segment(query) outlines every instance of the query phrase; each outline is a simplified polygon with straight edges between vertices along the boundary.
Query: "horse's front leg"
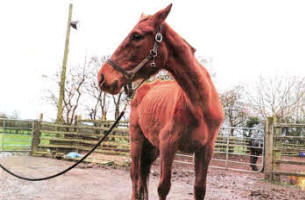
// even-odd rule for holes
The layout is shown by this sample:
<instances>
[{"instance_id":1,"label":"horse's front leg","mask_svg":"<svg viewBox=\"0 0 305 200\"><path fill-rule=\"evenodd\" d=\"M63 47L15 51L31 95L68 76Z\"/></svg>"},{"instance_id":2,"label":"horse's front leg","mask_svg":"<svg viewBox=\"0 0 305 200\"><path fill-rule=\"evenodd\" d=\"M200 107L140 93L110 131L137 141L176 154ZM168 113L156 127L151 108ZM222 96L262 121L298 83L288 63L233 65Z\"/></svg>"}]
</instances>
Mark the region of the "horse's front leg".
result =
<instances>
[{"instance_id":1,"label":"horse's front leg","mask_svg":"<svg viewBox=\"0 0 305 200\"><path fill-rule=\"evenodd\" d=\"M176 151L177 153L178 145L176 141L174 138L176 134L169 129L170 130L164 130L162 131L159 145L160 155L160 179L158 187L159 200L166 200L166 196L168 195L171 185L171 175L172 165L174 158Z\"/></svg>"},{"instance_id":2,"label":"horse's front leg","mask_svg":"<svg viewBox=\"0 0 305 200\"><path fill-rule=\"evenodd\" d=\"M134 200L141 200L145 198L141 197L141 193L139 192L139 188L142 187L138 184L141 184L141 160L144 137L139 127L137 126L131 126L130 129L130 142L131 146L130 153L132 162L131 165L130 174L132 182L132 195L131 199Z\"/></svg>"}]
</instances>

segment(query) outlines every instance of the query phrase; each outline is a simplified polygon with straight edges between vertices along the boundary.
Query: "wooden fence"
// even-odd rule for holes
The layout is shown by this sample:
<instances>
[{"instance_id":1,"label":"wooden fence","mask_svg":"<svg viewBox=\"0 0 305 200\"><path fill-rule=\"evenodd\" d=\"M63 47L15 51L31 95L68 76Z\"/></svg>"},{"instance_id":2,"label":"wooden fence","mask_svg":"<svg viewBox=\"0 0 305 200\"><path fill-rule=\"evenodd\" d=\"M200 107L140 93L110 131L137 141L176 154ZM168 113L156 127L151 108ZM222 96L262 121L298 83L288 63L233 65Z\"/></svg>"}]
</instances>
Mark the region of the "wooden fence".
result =
<instances>
[{"instance_id":1,"label":"wooden fence","mask_svg":"<svg viewBox=\"0 0 305 200\"><path fill-rule=\"evenodd\" d=\"M104 133L111 125L114 121L104 121L78 120L76 124L72 125L63 125L46 122L41 120L31 121L20 121L16 120L0 119L0 134L1 138L0 142L2 145L8 143L15 143L19 145L24 145L26 141L22 138L26 138L33 140L28 142L32 155L39 155L57 157L63 157L69 152L75 152L84 153L90 150ZM305 177L305 124L289 124L277 123L276 119L270 117L266 120L265 135L261 129L255 130L262 132L265 137L264 143L265 157L261 156L256 156L260 161L258 167L262 168L264 163L265 169L265 178L272 181L280 181L281 176L298 176ZM215 154L210 167L243 171L250 171L249 161L251 156L249 153L250 144L249 146L250 137L245 137L244 134L233 136L223 133L230 132L230 128L222 128L221 132L216 141L215 146ZM95 152L104 155L115 155L122 156L129 160L129 137L128 122L121 122L113 132L107 139ZM175 160L175 162L187 164L192 164L192 155L178 154L179 159ZM20 147L15 145L10 147L9 151L15 151ZM255 131L247 128L233 128L242 131ZM9 150L2 147L1 151L7 151ZM247 166L247 169L240 166Z\"/></svg>"},{"instance_id":2,"label":"wooden fence","mask_svg":"<svg viewBox=\"0 0 305 200\"><path fill-rule=\"evenodd\" d=\"M60 157L64 157L67 153L72 152L84 153L90 150L94 146L104 133L109 128L113 121L78 120L77 124L71 125L62 125L40 121L34 121L33 126L33 130L32 155L50 156L59 158ZM218 137L215 144L215 155L212 161L211 167L226 169L230 169L242 171L251 171L249 160L250 162L249 145L250 137L231 136L227 134L222 134L225 132L231 132L231 128L222 128L222 132ZM118 127L114 129L113 133L109 135L106 141L102 143L100 147L96 149L95 153L100 153L104 155L112 155L125 156L127 160L129 157L129 137L128 122L119 122ZM193 154L184 154L178 153L176 161L174 162L193 165ZM253 155L259 158L260 162L258 164L259 169L263 168L262 155ZM243 131L256 131L252 129L238 128Z\"/></svg>"},{"instance_id":3,"label":"wooden fence","mask_svg":"<svg viewBox=\"0 0 305 200\"><path fill-rule=\"evenodd\" d=\"M276 118L270 117L266 119L265 136L265 179L272 181L280 181L282 176L292 176L305 177L305 156L304 158L305 150L305 124L291 124L277 123ZM287 130L289 129L295 130L290 132L295 133L289 135Z\"/></svg>"},{"instance_id":4,"label":"wooden fence","mask_svg":"<svg viewBox=\"0 0 305 200\"><path fill-rule=\"evenodd\" d=\"M32 154L37 155L49 155L57 157L61 157L65 154L69 152L78 152L80 153L88 151L94 146L104 133L104 132L108 130L111 123L112 122L90 121L79 121L79 123L75 125L64 125L45 122L39 121L34 121L33 130L33 137ZM128 128L121 128L126 124L123 122L118 126L120 127L114 129L113 132L101 146L94 151L100 153L111 155L128 155L129 149L129 143Z\"/></svg>"},{"instance_id":5,"label":"wooden fence","mask_svg":"<svg viewBox=\"0 0 305 200\"><path fill-rule=\"evenodd\" d=\"M83 148L84 144L88 144L93 146L98 139L103 135L104 131L108 130L113 121L103 121L105 122L98 121L94 122L93 120L81 120L82 124L72 125L64 125L38 121L34 121L33 130L33 138L40 138L36 141L40 141L38 147L43 150L45 148L64 150L64 149L87 150L87 148ZM240 137L225 135L220 134L217 139L215 145L215 153L222 153L228 150L233 152L235 148L240 147L238 151L240 153L245 154L249 153L249 143L250 137ZM105 146L109 145L113 145L113 148L118 147L124 147L122 148L118 148L118 151L125 151L129 148L129 135L128 122L121 122L118 126L109 137L109 138L105 144ZM128 145L121 145L125 143Z\"/></svg>"}]
</instances>

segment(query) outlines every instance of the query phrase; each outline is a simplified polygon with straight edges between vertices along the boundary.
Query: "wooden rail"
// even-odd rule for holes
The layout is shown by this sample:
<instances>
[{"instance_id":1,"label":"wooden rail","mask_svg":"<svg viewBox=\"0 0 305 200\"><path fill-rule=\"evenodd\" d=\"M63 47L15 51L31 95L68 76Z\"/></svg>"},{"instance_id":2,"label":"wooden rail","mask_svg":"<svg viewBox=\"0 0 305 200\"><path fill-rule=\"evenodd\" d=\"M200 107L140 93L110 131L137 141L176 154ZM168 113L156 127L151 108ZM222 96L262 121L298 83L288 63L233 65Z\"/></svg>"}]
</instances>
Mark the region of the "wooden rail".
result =
<instances>
[{"instance_id":1,"label":"wooden rail","mask_svg":"<svg viewBox=\"0 0 305 200\"><path fill-rule=\"evenodd\" d=\"M272 172L274 176L275 175L280 176L281 175L290 176L294 176L305 177L305 173L300 173L290 172L279 171L275 172Z\"/></svg>"},{"instance_id":2,"label":"wooden rail","mask_svg":"<svg viewBox=\"0 0 305 200\"><path fill-rule=\"evenodd\" d=\"M275 128L305 128L305 124L301 124L291 123L292 124L284 123L276 123L272 126Z\"/></svg>"},{"instance_id":3,"label":"wooden rail","mask_svg":"<svg viewBox=\"0 0 305 200\"><path fill-rule=\"evenodd\" d=\"M304 165L305 167L305 162L301 161L286 160L276 160L278 161L274 161L278 164L284 164L299 165Z\"/></svg>"}]
</instances>

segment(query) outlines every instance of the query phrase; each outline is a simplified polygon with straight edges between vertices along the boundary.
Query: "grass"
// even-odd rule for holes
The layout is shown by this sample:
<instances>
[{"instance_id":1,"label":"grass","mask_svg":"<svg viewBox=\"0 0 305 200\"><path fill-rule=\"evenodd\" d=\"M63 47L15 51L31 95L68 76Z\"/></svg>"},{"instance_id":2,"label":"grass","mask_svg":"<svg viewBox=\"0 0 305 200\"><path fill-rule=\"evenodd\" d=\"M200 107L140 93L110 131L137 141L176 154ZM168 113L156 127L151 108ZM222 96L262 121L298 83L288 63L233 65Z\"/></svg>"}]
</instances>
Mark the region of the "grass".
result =
<instances>
[{"instance_id":1,"label":"grass","mask_svg":"<svg viewBox=\"0 0 305 200\"><path fill-rule=\"evenodd\" d=\"M242 154L247 152L247 147L245 146L234 146L234 153L241 153Z\"/></svg>"},{"instance_id":2,"label":"grass","mask_svg":"<svg viewBox=\"0 0 305 200\"><path fill-rule=\"evenodd\" d=\"M12 134L0 134L0 150L3 151L16 151L29 150L31 146L31 142L32 138L31 135Z\"/></svg>"},{"instance_id":3,"label":"grass","mask_svg":"<svg viewBox=\"0 0 305 200\"><path fill-rule=\"evenodd\" d=\"M21 132L20 129L17 135L16 132L17 131L5 129L5 134L2 133L2 128L0 128L0 152L3 151L19 151L28 150L31 148L32 136L30 131ZM56 134L41 133L40 141L41 142L39 143L44 145L49 144L49 139L56 136L54 135Z\"/></svg>"}]
</instances>

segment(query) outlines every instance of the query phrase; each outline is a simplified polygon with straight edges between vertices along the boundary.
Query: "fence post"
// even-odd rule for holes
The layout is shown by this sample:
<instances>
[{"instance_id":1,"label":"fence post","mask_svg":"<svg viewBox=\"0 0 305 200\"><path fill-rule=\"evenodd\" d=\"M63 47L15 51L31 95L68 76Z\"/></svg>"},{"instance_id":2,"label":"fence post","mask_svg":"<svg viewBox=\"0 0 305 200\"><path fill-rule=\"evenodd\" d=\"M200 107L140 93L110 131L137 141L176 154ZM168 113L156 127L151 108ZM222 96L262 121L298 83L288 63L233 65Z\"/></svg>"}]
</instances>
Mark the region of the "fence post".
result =
<instances>
[{"instance_id":1,"label":"fence post","mask_svg":"<svg viewBox=\"0 0 305 200\"><path fill-rule=\"evenodd\" d=\"M3 119L2 133L2 142L0 143L2 143L1 147L1 151L4 151L4 143L5 131L6 133L5 128L6 124L5 123L5 119Z\"/></svg>"},{"instance_id":2,"label":"fence post","mask_svg":"<svg viewBox=\"0 0 305 200\"><path fill-rule=\"evenodd\" d=\"M35 120L34 122L33 120L32 136L31 152L30 153L31 155L35 155L38 151L39 146L40 142L40 134L41 136L40 127L40 121Z\"/></svg>"},{"instance_id":3,"label":"fence post","mask_svg":"<svg viewBox=\"0 0 305 200\"><path fill-rule=\"evenodd\" d=\"M273 155L272 157L273 151L273 117L267 117L265 124L265 146L264 167L264 176L266 180L268 180L272 181L272 161Z\"/></svg>"},{"instance_id":4,"label":"fence post","mask_svg":"<svg viewBox=\"0 0 305 200\"><path fill-rule=\"evenodd\" d=\"M229 147L230 141L230 135L227 136L226 147L226 157L225 164L225 168L228 169L228 165L229 153L229 149L230 145Z\"/></svg>"},{"instance_id":5,"label":"fence post","mask_svg":"<svg viewBox=\"0 0 305 200\"><path fill-rule=\"evenodd\" d=\"M75 128L77 143L75 149L76 147L76 152L78 153L80 152L79 148L80 144L80 142L79 142L81 138L80 135L80 129L77 127L81 125L81 121L82 119L81 115L78 115L75 119Z\"/></svg>"},{"instance_id":6,"label":"fence post","mask_svg":"<svg viewBox=\"0 0 305 200\"><path fill-rule=\"evenodd\" d=\"M280 164L275 161L277 161L281 159L281 150L279 149L281 146L281 141L276 138L274 138L273 145L273 154L272 161L273 159L272 166L272 172L278 171L280 167ZM274 137L280 136L282 132L282 128L280 127L276 127L278 128L274 128L273 131ZM272 177L273 181L281 182L280 181L280 175L278 174L274 174ZM277 118L274 118L274 123L277 123Z\"/></svg>"}]
</instances>

